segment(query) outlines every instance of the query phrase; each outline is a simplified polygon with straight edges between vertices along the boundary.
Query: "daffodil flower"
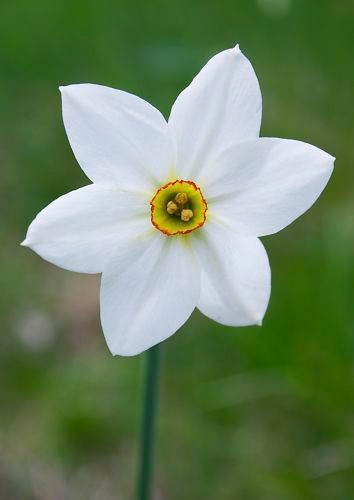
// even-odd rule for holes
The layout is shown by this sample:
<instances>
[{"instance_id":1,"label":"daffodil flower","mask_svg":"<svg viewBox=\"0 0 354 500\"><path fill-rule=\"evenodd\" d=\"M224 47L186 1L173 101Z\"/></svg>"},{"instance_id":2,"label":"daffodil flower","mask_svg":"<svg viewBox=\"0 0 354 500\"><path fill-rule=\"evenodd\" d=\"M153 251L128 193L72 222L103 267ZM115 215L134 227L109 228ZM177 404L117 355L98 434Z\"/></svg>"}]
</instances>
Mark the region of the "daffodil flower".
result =
<instances>
[{"instance_id":1,"label":"daffodil flower","mask_svg":"<svg viewBox=\"0 0 354 500\"><path fill-rule=\"evenodd\" d=\"M175 101L167 123L159 111L135 95L103 86L88 84L69 85L61 88L65 129L77 160L92 183L59 198L38 214L30 226L23 245L29 246L43 258L68 270L87 273L102 273L101 292L101 322L108 346L113 354L135 355L168 338L184 324L196 307L205 315L222 324L237 326L261 324L269 300L271 285L270 268L266 252L258 237L275 233L289 224L313 204L324 188L333 170L334 158L325 152L304 142L274 138L259 138L262 102L258 81L251 64L237 46L213 57Z\"/></svg>"}]
</instances>

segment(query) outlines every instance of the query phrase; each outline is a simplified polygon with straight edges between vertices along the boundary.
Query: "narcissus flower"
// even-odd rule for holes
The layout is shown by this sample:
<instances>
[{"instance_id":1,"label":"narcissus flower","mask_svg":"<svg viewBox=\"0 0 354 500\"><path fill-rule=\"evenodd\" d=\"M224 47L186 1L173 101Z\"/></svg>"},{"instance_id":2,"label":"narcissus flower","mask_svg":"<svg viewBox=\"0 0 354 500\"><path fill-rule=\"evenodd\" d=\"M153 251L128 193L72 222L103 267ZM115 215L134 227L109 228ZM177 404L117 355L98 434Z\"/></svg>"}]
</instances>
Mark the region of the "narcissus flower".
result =
<instances>
[{"instance_id":1,"label":"narcissus flower","mask_svg":"<svg viewBox=\"0 0 354 500\"><path fill-rule=\"evenodd\" d=\"M288 225L312 205L326 185L333 169L334 158L320 149L302 142L275 138L259 138L262 102L258 80L250 63L237 46L214 56L177 99L167 122L158 110L143 100L126 92L92 84L69 85L61 88L64 124L74 155L92 184L62 196L40 212L30 226L24 242L46 260L71 271L102 274L101 293L101 321L108 346L113 354L135 355L171 336L184 324L196 307L207 316L222 324L237 326L260 324L267 308L271 286L270 269L266 252L258 237L274 233Z\"/></svg>"}]
</instances>

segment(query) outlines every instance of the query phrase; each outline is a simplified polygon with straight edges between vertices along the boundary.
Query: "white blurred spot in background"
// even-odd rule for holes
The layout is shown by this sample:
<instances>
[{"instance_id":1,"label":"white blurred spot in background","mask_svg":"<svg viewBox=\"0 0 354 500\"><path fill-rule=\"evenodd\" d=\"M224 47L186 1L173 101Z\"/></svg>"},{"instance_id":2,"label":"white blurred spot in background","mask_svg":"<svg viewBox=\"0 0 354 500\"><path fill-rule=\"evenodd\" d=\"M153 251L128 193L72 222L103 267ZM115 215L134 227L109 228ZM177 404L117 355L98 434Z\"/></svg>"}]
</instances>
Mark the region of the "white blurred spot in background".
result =
<instances>
[{"instance_id":1,"label":"white blurred spot in background","mask_svg":"<svg viewBox=\"0 0 354 500\"><path fill-rule=\"evenodd\" d=\"M17 323L16 328L18 336L24 345L34 351L43 351L49 348L53 344L55 337L55 327L49 316L41 310L29 310L22 315Z\"/></svg>"},{"instance_id":2,"label":"white blurred spot in background","mask_svg":"<svg viewBox=\"0 0 354 500\"><path fill-rule=\"evenodd\" d=\"M276 18L281 18L287 16L289 13L291 8L292 0L257 0L257 4L260 10L265 14L271 17Z\"/></svg>"}]
</instances>

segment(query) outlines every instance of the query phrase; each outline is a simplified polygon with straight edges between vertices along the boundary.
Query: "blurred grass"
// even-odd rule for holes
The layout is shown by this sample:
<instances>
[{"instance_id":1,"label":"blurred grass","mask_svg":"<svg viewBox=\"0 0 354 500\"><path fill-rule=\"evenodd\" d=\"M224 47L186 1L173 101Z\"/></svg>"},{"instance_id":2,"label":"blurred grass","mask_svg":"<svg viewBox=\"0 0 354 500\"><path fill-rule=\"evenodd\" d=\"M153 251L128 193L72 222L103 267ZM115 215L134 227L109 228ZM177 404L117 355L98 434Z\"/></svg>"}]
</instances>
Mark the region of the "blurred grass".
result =
<instances>
[{"instance_id":1,"label":"blurred grass","mask_svg":"<svg viewBox=\"0 0 354 500\"><path fill-rule=\"evenodd\" d=\"M111 358L100 331L97 302L98 278L67 273L52 266L17 245L35 214L57 196L88 183L71 154L62 124L58 85L77 82L94 82L121 88L149 100L167 115L174 99L211 55L238 42L257 70L264 98L262 135L295 138L316 144L337 157L336 171L324 195L308 214L279 234L264 239L271 261L273 276L272 300L262 328L233 329L221 327L196 313L182 331L165 343L155 499L289 500L354 498L354 335L353 186L351 172L353 161L353 103L354 69L352 53L354 9L352 0L272 0L136 2L101 0L63 2L3 0L0 7L0 102L1 118L0 153L1 162L0 231L1 243L0 304L1 324L0 499L42 500L125 499L132 495L135 470L141 367L142 358Z\"/></svg>"}]
</instances>

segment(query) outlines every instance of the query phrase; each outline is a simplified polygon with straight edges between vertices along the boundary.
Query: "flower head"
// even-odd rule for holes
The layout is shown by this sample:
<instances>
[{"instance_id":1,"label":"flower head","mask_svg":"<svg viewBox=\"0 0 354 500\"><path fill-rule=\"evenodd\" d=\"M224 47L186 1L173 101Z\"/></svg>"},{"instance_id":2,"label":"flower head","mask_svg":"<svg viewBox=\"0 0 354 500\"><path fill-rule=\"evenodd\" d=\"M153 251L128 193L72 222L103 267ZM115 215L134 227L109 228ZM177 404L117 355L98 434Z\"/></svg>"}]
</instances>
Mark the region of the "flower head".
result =
<instances>
[{"instance_id":1,"label":"flower head","mask_svg":"<svg viewBox=\"0 0 354 500\"><path fill-rule=\"evenodd\" d=\"M168 121L151 105L134 95L102 86L87 84L62 86L63 117L67 135L76 158L92 184L62 196L40 212L30 226L24 244L52 263L73 271L102 274L101 293L101 321L108 345L113 354L135 355L171 336L183 325L196 306L207 316L225 325L241 326L261 323L269 301L271 282L267 254L258 237L274 233L285 227L309 208L324 189L333 169L334 158L320 149L302 142L275 138L259 138L262 103L258 80L250 63L237 46L214 56L175 101Z\"/></svg>"}]
</instances>

